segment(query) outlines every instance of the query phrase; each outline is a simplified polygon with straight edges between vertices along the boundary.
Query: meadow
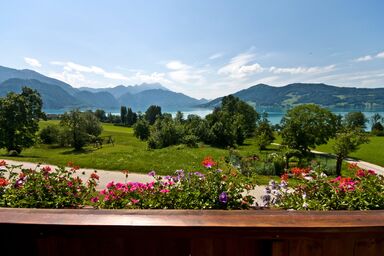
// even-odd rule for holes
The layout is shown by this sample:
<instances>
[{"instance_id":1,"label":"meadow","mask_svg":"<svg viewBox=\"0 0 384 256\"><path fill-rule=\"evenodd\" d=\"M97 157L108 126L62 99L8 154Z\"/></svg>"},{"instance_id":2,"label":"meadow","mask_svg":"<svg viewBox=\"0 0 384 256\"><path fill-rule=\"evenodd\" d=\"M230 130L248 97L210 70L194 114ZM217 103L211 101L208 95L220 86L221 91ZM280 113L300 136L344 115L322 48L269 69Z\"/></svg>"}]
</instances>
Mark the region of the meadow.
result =
<instances>
[{"instance_id":1,"label":"meadow","mask_svg":"<svg viewBox=\"0 0 384 256\"><path fill-rule=\"evenodd\" d=\"M132 172L145 173L154 170L160 174L169 174L179 169L190 170L196 170L201 169L201 162L206 156L210 156L219 161L219 168L225 168L223 159L228 155L228 149L215 148L208 145L200 144L198 148L190 148L183 145L171 146L163 149L149 150L146 142L141 141L134 136L132 128L117 126L110 124L103 124L103 131L101 137L111 136L115 140L114 145L110 144L104 144L101 149L90 145L84 148L84 150L77 152L70 148L64 148L55 146L39 144L31 148L23 150L20 156L14 157L6 156L5 150L0 150L0 157L21 161L40 163L47 163L61 166L71 162L83 168L91 168L109 170L128 170ZM242 155L246 156L248 155L259 154L257 147L252 139L248 139L243 146L238 148ZM40 121L40 129L50 124L57 124L59 121ZM273 150L275 146L271 146L269 150ZM268 154L268 150L263 154Z\"/></svg>"},{"instance_id":2,"label":"meadow","mask_svg":"<svg viewBox=\"0 0 384 256\"><path fill-rule=\"evenodd\" d=\"M171 146L166 148L153 150L148 149L146 141L141 141L134 136L132 128L117 126L104 123L102 137L112 136L114 140L114 145L110 144L104 144L101 149L90 145L80 152L75 151L71 148L64 148L50 145L38 144L31 148L23 150L21 155L16 157L7 156L5 150L0 150L0 158L37 163L46 163L63 166L70 162L83 168L90 168L121 171L126 170L131 172L144 173L154 170L159 174L172 174L175 170L182 169L191 171L201 169L201 161L207 156L211 156L220 163L218 168L226 168L225 158L229 153L229 149L217 148L200 143L198 148L190 148L184 145ZM384 137L372 137L369 144L362 145L360 150L350 156L380 165L384 165L384 151L381 149L384 141ZM259 151L253 137L245 141L245 144L236 149L243 156L251 156L256 155L264 159L268 154L278 151L278 145L270 145L265 151ZM316 150L327 152L332 152L332 140L326 145L319 146ZM40 128L44 128L49 124L58 124L58 121L51 121L40 121ZM264 183L269 180L270 176L258 176L259 182ZM319 159L333 166L333 159ZM280 144L281 138L277 135L275 142Z\"/></svg>"}]
</instances>

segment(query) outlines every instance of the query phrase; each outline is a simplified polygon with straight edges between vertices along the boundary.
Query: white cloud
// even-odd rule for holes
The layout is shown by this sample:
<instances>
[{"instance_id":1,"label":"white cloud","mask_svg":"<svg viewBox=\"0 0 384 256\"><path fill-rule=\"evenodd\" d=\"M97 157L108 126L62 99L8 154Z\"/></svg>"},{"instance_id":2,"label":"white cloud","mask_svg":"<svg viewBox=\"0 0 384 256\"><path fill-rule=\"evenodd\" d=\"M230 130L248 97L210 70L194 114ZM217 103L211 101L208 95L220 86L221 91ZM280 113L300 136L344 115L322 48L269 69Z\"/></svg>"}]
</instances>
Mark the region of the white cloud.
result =
<instances>
[{"instance_id":1,"label":"white cloud","mask_svg":"<svg viewBox=\"0 0 384 256\"><path fill-rule=\"evenodd\" d=\"M239 78L243 78L250 74L259 73L263 71L264 69L260 64L256 63L250 64L255 59L255 55L254 54L246 53L242 53L232 58L229 63L218 70L218 74L227 75L232 78L239 79Z\"/></svg>"},{"instance_id":2,"label":"white cloud","mask_svg":"<svg viewBox=\"0 0 384 256\"><path fill-rule=\"evenodd\" d=\"M278 74L288 73L293 75L296 74L318 74L331 71L335 68L335 65L328 65L330 66L320 67L299 67L283 68L271 67L270 66L269 71L273 73Z\"/></svg>"},{"instance_id":3,"label":"white cloud","mask_svg":"<svg viewBox=\"0 0 384 256\"><path fill-rule=\"evenodd\" d=\"M384 58L384 51L379 53L376 55L376 58Z\"/></svg>"},{"instance_id":4,"label":"white cloud","mask_svg":"<svg viewBox=\"0 0 384 256\"><path fill-rule=\"evenodd\" d=\"M78 64L71 62L67 62L53 61L49 63L53 65L63 66L63 69L68 72L77 73L92 73L97 75L101 75L106 78L114 80L128 80L130 79L126 76L122 74L113 72L108 72L101 68L96 66L86 66Z\"/></svg>"},{"instance_id":5,"label":"white cloud","mask_svg":"<svg viewBox=\"0 0 384 256\"><path fill-rule=\"evenodd\" d=\"M37 68L42 67L41 63L36 59L27 57L24 57L24 61L29 65L32 67Z\"/></svg>"},{"instance_id":6,"label":"white cloud","mask_svg":"<svg viewBox=\"0 0 384 256\"><path fill-rule=\"evenodd\" d=\"M188 69L191 67L177 60L173 60L175 61L171 61L166 64L166 66L168 69L175 70Z\"/></svg>"},{"instance_id":7,"label":"white cloud","mask_svg":"<svg viewBox=\"0 0 384 256\"><path fill-rule=\"evenodd\" d=\"M212 55L208 58L211 60L217 59L222 57L224 55L221 53L216 53Z\"/></svg>"},{"instance_id":8,"label":"white cloud","mask_svg":"<svg viewBox=\"0 0 384 256\"><path fill-rule=\"evenodd\" d=\"M190 84L198 84L203 83L201 82L205 80L201 74L203 72L202 70L198 70L193 67L189 65L185 64L178 60L174 60L167 63L166 67L171 70L168 74L169 78L173 80L174 82L179 83L192 85Z\"/></svg>"},{"instance_id":9,"label":"white cloud","mask_svg":"<svg viewBox=\"0 0 384 256\"><path fill-rule=\"evenodd\" d=\"M357 62L360 62L369 61L373 59L372 56L368 55L362 57L360 57L354 60Z\"/></svg>"},{"instance_id":10,"label":"white cloud","mask_svg":"<svg viewBox=\"0 0 384 256\"><path fill-rule=\"evenodd\" d=\"M138 81L138 83L157 83L168 84L172 82L165 78L165 73L154 72L150 74L146 74L138 71L132 79Z\"/></svg>"}]
</instances>

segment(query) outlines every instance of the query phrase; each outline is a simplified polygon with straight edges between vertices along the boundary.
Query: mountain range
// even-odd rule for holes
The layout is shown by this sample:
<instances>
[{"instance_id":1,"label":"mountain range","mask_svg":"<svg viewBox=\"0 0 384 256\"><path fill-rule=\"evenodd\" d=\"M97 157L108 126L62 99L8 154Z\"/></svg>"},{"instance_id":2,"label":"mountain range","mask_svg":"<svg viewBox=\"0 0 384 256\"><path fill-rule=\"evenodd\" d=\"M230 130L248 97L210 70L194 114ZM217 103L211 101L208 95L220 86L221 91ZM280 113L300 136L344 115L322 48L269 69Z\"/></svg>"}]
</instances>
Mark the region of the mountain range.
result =
<instances>
[{"instance_id":1,"label":"mountain range","mask_svg":"<svg viewBox=\"0 0 384 256\"><path fill-rule=\"evenodd\" d=\"M232 94L256 107L261 107L281 109L291 108L297 105L311 103L317 104L327 108L338 109L344 109L348 110L353 109L367 110L384 109L384 88L366 88L340 87L328 85L321 83L295 83L280 87L271 86L264 84L259 84ZM222 96L209 102L201 105L201 107L212 108L221 105Z\"/></svg>"},{"instance_id":2,"label":"mountain range","mask_svg":"<svg viewBox=\"0 0 384 256\"><path fill-rule=\"evenodd\" d=\"M184 94L171 91L159 83L126 86L120 85L110 88L91 88L87 87L75 88L68 84L59 80L45 76L35 71L26 69L20 70L0 66L0 97L5 96L9 91L20 92L23 86L27 86L37 90L42 96L44 110L64 110L74 108L98 108L108 110L118 110L122 105L130 107L135 111L144 111L151 105L158 105L168 111L184 110L196 107L205 108L214 108L221 104L222 97L209 101L205 99L195 99ZM384 109L384 88L366 88L340 87L317 83L295 83L280 87L263 84L259 84L232 94L256 107L283 109L289 108L300 104L313 103L329 108L370 110L379 109Z\"/></svg>"},{"instance_id":3,"label":"mountain range","mask_svg":"<svg viewBox=\"0 0 384 256\"><path fill-rule=\"evenodd\" d=\"M87 87L75 88L68 84L59 80L45 76L35 71L26 69L20 70L0 66L0 97L4 96L9 92L20 92L22 87L25 86L35 89L41 94L43 101L43 106L44 110L62 110L74 108L97 108L109 110L119 109L122 105L130 107L135 111L144 111L151 105L158 105L167 110L181 110L194 107L208 101L204 99L199 100L188 96L181 93L177 93L169 90L165 87L158 83L149 84L145 83L140 85L128 86L121 85L110 88L91 88Z\"/></svg>"}]
</instances>

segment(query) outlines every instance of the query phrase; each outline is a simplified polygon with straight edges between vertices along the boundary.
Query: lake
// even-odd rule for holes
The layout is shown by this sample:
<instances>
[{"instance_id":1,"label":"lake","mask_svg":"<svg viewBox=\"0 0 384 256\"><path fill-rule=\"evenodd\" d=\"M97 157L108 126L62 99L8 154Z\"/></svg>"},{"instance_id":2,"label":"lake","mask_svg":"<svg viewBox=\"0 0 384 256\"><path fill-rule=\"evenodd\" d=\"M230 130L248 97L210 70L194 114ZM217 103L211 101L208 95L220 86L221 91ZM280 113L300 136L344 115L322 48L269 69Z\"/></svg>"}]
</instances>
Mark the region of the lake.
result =
<instances>
[{"instance_id":1,"label":"lake","mask_svg":"<svg viewBox=\"0 0 384 256\"><path fill-rule=\"evenodd\" d=\"M268 118L272 125L279 124L281 120L285 113L285 111L274 110L268 109L258 109L258 113L267 112L268 114ZM184 114L184 118L191 114L197 115L201 117L204 117L213 111L210 109L206 109L203 108L199 109L189 109L181 112ZM384 117L384 110L379 110L375 111L362 111L368 120L376 113L380 113L379 114ZM344 116L348 113L354 111L360 111L355 109L353 110L339 110L330 110L335 114ZM44 113L51 114L63 114L66 110L54 110L46 109ZM114 109L112 110L106 110L106 113L111 113L115 115L120 115L120 109ZM162 112L170 113L174 117L177 111L166 110ZM366 127L370 127L369 122Z\"/></svg>"}]
</instances>

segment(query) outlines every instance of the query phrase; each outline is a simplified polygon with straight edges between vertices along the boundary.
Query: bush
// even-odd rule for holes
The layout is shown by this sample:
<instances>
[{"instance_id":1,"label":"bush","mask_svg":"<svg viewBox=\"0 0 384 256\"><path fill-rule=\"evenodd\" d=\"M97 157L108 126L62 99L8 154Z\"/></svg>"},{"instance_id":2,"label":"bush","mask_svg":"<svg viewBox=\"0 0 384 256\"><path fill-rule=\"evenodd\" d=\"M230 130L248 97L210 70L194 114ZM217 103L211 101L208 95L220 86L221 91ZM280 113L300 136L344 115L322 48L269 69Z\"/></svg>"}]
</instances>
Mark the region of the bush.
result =
<instances>
[{"instance_id":1,"label":"bush","mask_svg":"<svg viewBox=\"0 0 384 256\"><path fill-rule=\"evenodd\" d=\"M141 119L137 121L133 126L134 135L141 140L147 140L150 135L150 129L149 124L145 119Z\"/></svg>"},{"instance_id":2,"label":"bush","mask_svg":"<svg viewBox=\"0 0 384 256\"><path fill-rule=\"evenodd\" d=\"M156 176L154 172L148 174L155 177L155 181L148 183L129 182L125 184L112 182L108 184L106 189L102 190L99 194L92 199L94 207L98 208L115 209L123 208L134 209L138 208L143 209L248 209L253 203L253 197L241 194L246 190L252 187L241 183L237 172L224 172L220 170L208 170L205 174L198 172L193 172L189 173L182 170L177 170L175 175L166 177Z\"/></svg>"},{"instance_id":3,"label":"bush","mask_svg":"<svg viewBox=\"0 0 384 256\"><path fill-rule=\"evenodd\" d=\"M81 178L75 175L77 168L68 169L60 168L53 170L48 166L39 166L36 170L29 169L25 169L20 166L8 166L3 160L0 165L4 166L10 176L6 179L0 171L0 207L29 208L79 208L84 206L89 200L92 194L95 193L95 188L98 178L97 174L93 173L85 185ZM15 168L21 168L21 171L19 174L15 172Z\"/></svg>"},{"instance_id":4,"label":"bush","mask_svg":"<svg viewBox=\"0 0 384 256\"><path fill-rule=\"evenodd\" d=\"M285 209L306 210L365 210L384 209L384 177L373 172L360 169L355 169L355 175L352 177L345 177L329 178L324 173L317 171L310 171L310 169L294 168L282 178L285 180L290 176L294 177L298 182L298 185L292 187L290 191L286 190L282 191L279 187L276 187L274 192L277 196L276 201L276 205Z\"/></svg>"},{"instance_id":5,"label":"bush","mask_svg":"<svg viewBox=\"0 0 384 256\"><path fill-rule=\"evenodd\" d=\"M58 142L59 140L59 128L55 125L48 125L48 126L42 129L39 134L40 139L43 144L54 144Z\"/></svg>"},{"instance_id":6,"label":"bush","mask_svg":"<svg viewBox=\"0 0 384 256\"><path fill-rule=\"evenodd\" d=\"M185 135L182 139L182 143L183 143L189 147L195 148L198 147L198 143L199 139L197 136L193 135Z\"/></svg>"}]
</instances>

